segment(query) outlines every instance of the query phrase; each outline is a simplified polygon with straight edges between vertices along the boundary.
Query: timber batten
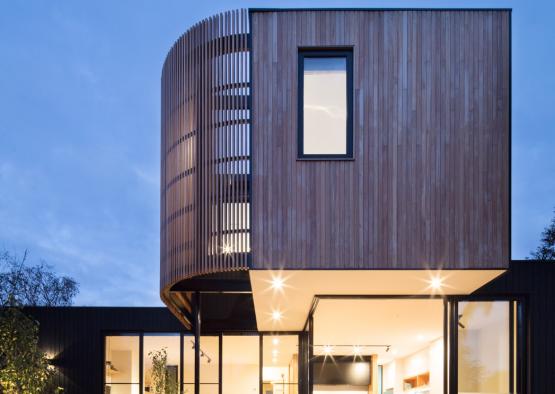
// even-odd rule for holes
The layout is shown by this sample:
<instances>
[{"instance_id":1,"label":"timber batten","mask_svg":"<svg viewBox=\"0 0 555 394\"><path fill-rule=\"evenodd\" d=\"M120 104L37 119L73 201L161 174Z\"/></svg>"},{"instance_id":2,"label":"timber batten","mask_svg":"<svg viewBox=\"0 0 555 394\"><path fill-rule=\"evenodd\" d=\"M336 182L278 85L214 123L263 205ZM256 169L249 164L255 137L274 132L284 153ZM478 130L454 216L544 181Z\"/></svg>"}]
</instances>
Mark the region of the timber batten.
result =
<instances>
[{"instance_id":1,"label":"timber batten","mask_svg":"<svg viewBox=\"0 0 555 394\"><path fill-rule=\"evenodd\" d=\"M162 298L174 313L184 305L183 300L171 301L170 290L174 284L193 277L212 273L247 269L249 249L249 184L248 180L250 155L248 140L250 118L248 96L250 87L248 67L248 14L246 10L236 10L211 17L195 25L176 42L168 54L162 71L161 212L160 278Z\"/></svg>"}]
</instances>

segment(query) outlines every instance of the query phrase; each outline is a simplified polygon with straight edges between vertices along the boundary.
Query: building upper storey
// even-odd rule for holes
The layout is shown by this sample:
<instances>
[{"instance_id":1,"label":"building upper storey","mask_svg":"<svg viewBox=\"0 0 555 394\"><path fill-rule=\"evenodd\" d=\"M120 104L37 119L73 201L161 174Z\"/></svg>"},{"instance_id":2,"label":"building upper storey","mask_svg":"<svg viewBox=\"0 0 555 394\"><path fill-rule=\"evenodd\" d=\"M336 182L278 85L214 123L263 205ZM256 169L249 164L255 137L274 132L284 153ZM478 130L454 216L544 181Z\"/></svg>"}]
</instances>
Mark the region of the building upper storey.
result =
<instances>
[{"instance_id":1,"label":"building upper storey","mask_svg":"<svg viewBox=\"0 0 555 394\"><path fill-rule=\"evenodd\" d=\"M506 269L510 258L510 161L511 65L510 10L482 10L252 9L224 13L202 21L185 33L170 50L162 74L161 267L161 290L168 292L176 283L204 274L250 269L334 270L403 269Z\"/></svg>"}]
</instances>

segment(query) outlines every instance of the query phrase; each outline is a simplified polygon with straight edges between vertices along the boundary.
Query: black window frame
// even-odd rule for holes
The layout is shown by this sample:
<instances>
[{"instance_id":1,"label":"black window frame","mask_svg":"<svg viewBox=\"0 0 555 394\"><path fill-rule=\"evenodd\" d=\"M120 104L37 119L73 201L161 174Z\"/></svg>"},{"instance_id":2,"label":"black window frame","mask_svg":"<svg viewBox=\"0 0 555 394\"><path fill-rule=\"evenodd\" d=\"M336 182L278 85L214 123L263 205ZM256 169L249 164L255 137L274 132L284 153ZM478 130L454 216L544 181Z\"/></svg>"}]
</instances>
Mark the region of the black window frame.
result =
<instances>
[{"instance_id":1,"label":"black window frame","mask_svg":"<svg viewBox=\"0 0 555 394\"><path fill-rule=\"evenodd\" d=\"M297 160L354 160L353 145L353 47L340 47L326 48L319 47L317 48L298 48L298 92L297 97L298 111L297 144ZM327 58L329 57L342 57L346 59L346 92L347 104L346 141L346 154L304 154L304 62L305 58Z\"/></svg>"}]
</instances>

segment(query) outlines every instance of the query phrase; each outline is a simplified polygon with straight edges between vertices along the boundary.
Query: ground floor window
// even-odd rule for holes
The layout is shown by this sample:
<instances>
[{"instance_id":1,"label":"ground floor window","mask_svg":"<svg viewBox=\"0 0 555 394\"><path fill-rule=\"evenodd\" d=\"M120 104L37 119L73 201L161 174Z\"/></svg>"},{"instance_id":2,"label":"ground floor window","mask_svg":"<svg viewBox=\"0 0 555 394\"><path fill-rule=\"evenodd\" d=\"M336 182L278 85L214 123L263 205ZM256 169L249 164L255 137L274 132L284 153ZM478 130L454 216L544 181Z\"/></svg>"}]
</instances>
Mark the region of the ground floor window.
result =
<instances>
[{"instance_id":1,"label":"ground floor window","mask_svg":"<svg viewBox=\"0 0 555 394\"><path fill-rule=\"evenodd\" d=\"M309 321L311 342L310 375L312 394L398 394L403 393L426 394L503 394L523 392L524 382L522 371L524 348L523 314L522 303L517 300L474 299L470 296L437 298L401 297L388 298L367 296L352 297L322 296L317 302Z\"/></svg>"},{"instance_id":2,"label":"ground floor window","mask_svg":"<svg viewBox=\"0 0 555 394\"><path fill-rule=\"evenodd\" d=\"M180 333L160 334L152 334L148 333L143 335L143 372L144 370L143 386L144 392L151 393L163 392L170 394L179 392L180 376Z\"/></svg>"},{"instance_id":3,"label":"ground floor window","mask_svg":"<svg viewBox=\"0 0 555 394\"><path fill-rule=\"evenodd\" d=\"M110 336L106 337L105 344L105 393L110 394L140 394L140 336L129 334L122 334L120 335Z\"/></svg>"},{"instance_id":4,"label":"ground floor window","mask_svg":"<svg viewBox=\"0 0 555 394\"><path fill-rule=\"evenodd\" d=\"M427 298L401 297L397 298L321 296L316 300L307 321L306 331L297 333L266 333L252 332L204 334L199 337L199 347L195 346L195 336L190 333L111 333L104 336L104 392L108 394L142 394L151 393L180 394L205 394L300 394L504 394L525 392L524 361L526 338L523 302L515 299L476 299L456 296ZM198 359L198 382L195 368Z\"/></svg>"},{"instance_id":5,"label":"ground floor window","mask_svg":"<svg viewBox=\"0 0 555 394\"><path fill-rule=\"evenodd\" d=\"M199 394L259 394L261 388L265 394L298 394L298 369L299 350L298 335L263 334L255 332L229 335L221 334L200 336L199 349ZM104 392L108 394L138 394L142 393L187 394L195 394L195 337L189 333L114 333L104 337L105 364L104 383Z\"/></svg>"},{"instance_id":6,"label":"ground floor window","mask_svg":"<svg viewBox=\"0 0 555 394\"><path fill-rule=\"evenodd\" d=\"M298 394L299 370L299 341L297 335L263 335L263 375L262 373L263 390L262 394Z\"/></svg>"},{"instance_id":7,"label":"ground floor window","mask_svg":"<svg viewBox=\"0 0 555 394\"><path fill-rule=\"evenodd\" d=\"M434 394L443 394L444 364L444 305L442 299L320 299L313 316L313 390L314 394L349 393L387 394L404 392Z\"/></svg>"},{"instance_id":8,"label":"ground floor window","mask_svg":"<svg viewBox=\"0 0 555 394\"><path fill-rule=\"evenodd\" d=\"M457 371L458 393L496 393L500 394L517 392L518 382L517 375L518 327L517 323L518 310L516 302L507 301L463 301L457 303Z\"/></svg>"}]
</instances>

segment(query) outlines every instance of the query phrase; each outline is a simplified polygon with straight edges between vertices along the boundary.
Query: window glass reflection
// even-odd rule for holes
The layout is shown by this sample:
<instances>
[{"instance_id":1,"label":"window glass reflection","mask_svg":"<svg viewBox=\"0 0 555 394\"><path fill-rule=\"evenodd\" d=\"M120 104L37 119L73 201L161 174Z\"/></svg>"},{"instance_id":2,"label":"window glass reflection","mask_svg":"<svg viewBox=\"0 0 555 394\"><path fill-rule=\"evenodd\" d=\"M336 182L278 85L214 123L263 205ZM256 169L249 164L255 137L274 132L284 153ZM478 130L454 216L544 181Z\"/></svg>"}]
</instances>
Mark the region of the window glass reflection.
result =
<instances>
[{"instance_id":1,"label":"window glass reflection","mask_svg":"<svg viewBox=\"0 0 555 394\"><path fill-rule=\"evenodd\" d=\"M511 304L507 301L498 301L494 302L459 302L458 341L458 393L485 393L494 394L509 393L510 365L510 316L509 309Z\"/></svg>"},{"instance_id":2,"label":"window glass reflection","mask_svg":"<svg viewBox=\"0 0 555 394\"><path fill-rule=\"evenodd\" d=\"M347 154L347 59L343 57L304 57L303 92L303 154L330 154L343 155Z\"/></svg>"}]
</instances>

